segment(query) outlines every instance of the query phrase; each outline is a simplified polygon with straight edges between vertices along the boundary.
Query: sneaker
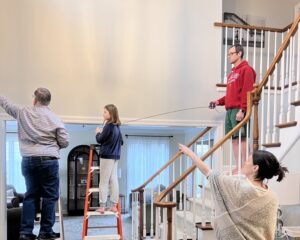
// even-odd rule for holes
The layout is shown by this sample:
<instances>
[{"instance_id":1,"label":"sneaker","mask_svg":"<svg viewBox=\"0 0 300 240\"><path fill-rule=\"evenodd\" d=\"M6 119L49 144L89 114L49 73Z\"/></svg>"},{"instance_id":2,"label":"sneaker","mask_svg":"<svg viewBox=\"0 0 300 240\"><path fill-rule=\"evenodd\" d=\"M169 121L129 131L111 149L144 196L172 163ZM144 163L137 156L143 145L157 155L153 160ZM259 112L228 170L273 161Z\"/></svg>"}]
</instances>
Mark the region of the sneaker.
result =
<instances>
[{"instance_id":1,"label":"sneaker","mask_svg":"<svg viewBox=\"0 0 300 240\"><path fill-rule=\"evenodd\" d=\"M38 240L54 240L58 238L60 238L60 233L57 233L53 232L51 233L40 233L38 236Z\"/></svg>"},{"instance_id":2,"label":"sneaker","mask_svg":"<svg viewBox=\"0 0 300 240\"><path fill-rule=\"evenodd\" d=\"M105 210L105 207L99 207L99 208L94 211L101 213L99 214L104 214Z\"/></svg>"},{"instance_id":3,"label":"sneaker","mask_svg":"<svg viewBox=\"0 0 300 240\"><path fill-rule=\"evenodd\" d=\"M32 234L20 234L19 239L20 240L35 240L36 239L36 235Z\"/></svg>"}]
</instances>

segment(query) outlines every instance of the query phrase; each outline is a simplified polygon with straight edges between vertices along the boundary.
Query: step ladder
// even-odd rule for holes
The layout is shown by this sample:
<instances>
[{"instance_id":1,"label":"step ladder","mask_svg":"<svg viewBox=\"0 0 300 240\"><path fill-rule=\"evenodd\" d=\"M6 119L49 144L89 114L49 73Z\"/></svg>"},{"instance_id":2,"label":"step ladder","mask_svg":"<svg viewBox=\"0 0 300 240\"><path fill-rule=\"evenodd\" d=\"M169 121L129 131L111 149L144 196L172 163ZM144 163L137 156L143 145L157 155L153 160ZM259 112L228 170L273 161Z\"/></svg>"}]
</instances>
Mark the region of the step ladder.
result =
<instances>
[{"instance_id":1,"label":"step ladder","mask_svg":"<svg viewBox=\"0 0 300 240\"><path fill-rule=\"evenodd\" d=\"M92 193L99 193L99 187L95 188L91 187L93 173L99 173L100 169L100 166L92 166L94 151L98 151L101 145L96 145L92 144L90 147L89 157L88 170L85 199L84 210L83 224L82 231L82 240L122 240L122 225L120 211L120 202L118 202L117 207L118 211L116 213L109 211L105 211L104 214L94 211L98 208L90 207L90 200ZM112 216L116 216L116 226L102 226L90 227L88 226L89 218L98 216L99 217ZM117 228L117 234L108 235L104 235L88 236L88 228L98 229L103 228Z\"/></svg>"},{"instance_id":2,"label":"step ladder","mask_svg":"<svg viewBox=\"0 0 300 240\"><path fill-rule=\"evenodd\" d=\"M63 219L62 210L61 199L59 195L59 198L57 202L57 207L56 205L57 211L55 212L56 222L58 219L59 225L59 230L60 228L59 234L60 232L60 238L55 239L58 240L64 240L64 228ZM41 218L41 214L40 212L36 214L36 218L40 220Z\"/></svg>"}]
</instances>

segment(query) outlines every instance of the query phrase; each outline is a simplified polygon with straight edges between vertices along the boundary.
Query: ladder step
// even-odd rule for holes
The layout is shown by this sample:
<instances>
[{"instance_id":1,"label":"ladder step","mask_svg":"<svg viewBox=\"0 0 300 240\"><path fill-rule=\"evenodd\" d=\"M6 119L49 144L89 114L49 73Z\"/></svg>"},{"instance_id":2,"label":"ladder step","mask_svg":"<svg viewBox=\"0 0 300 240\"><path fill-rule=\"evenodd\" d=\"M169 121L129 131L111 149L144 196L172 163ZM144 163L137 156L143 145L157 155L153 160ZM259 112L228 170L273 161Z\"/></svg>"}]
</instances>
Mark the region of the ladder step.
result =
<instances>
[{"instance_id":1,"label":"ladder step","mask_svg":"<svg viewBox=\"0 0 300 240\"><path fill-rule=\"evenodd\" d=\"M91 169L92 173L93 171L97 171L101 169L100 168L99 166L92 166Z\"/></svg>"},{"instance_id":2,"label":"ladder step","mask_svg":"<svg viewBox=\"0 0 300 240\"><path fill-rule=\"evenodd\" d=\"M119 240L120 238L120 236L118 235L98 235L96 236L85 236L85 238L83 239L88 240Z\"/></svg>"},{"instance_id":3,"label":"ladder step","mask_svg":"<svg viewBox=\"0 0 300 240\"><path fill-rule=\"evenodd\" d=\"M99 188L90 188L89 191L89 193L92 193L99 192Z\"/></svg>"},{"instance_id":4,"label":"ladder step","mask_svg":"<svg viewBox=\"0 0 300 240\"><path fill-rule=\"evenodd\" d=\"M96 211L88 211L87 214L87 216L111 216L115 215L114 216L118 215L118 213L115 213L111 211L105 211L104 214L102 214Z\"/></svg>"}]
</instances>

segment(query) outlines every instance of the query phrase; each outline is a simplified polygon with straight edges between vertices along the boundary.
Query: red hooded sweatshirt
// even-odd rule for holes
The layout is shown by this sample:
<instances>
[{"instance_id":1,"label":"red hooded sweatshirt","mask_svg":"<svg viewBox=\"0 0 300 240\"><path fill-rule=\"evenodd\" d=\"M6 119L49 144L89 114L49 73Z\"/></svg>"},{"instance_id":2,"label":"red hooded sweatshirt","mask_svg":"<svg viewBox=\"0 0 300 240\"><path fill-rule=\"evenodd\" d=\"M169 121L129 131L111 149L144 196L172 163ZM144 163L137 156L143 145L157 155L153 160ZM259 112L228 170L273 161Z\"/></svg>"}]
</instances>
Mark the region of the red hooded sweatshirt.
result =
<instances>
[{"instance_id":1,"label":"red hooded sweatshirt","mask_svg":"<svg viewBox=\"0 0 300 240\"><path fill-rule=\"evenodd\" d=\"M219 104L217 105L225 105L225 109L235 109L233 108L241 109L245 111L247 107L247 92L252 90L255 82L256 74L252 67L249 66L247 61L243 61L237 66L232 68L231 72L228 74L227 79L226 95L218 100Z\"/></svg>"}]
</instances>

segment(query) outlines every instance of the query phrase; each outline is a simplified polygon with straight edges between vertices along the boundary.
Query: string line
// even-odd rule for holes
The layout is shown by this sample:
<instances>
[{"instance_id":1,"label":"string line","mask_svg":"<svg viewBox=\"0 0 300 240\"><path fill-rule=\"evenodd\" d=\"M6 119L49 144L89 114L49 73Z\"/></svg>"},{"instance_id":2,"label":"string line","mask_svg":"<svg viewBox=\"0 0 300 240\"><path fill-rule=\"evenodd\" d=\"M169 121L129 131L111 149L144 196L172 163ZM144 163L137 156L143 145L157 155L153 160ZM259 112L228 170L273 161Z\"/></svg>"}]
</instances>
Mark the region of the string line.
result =
<instances>
[{"instance_id":1,"label":"string line","mask_svg":"<svg viewBox=\"0 0 300 240\"><path fill-rule=\"evenodd\" d=\"M160 116L166 115L168 114L180 112L189 110L200 109L209 108L206 106L197 106L199 107L194 107L186 108L170 111L157 114L151 115L148 116L135 119L124 122L123 124L125 124L138 121L147 119ZM214 110L218 113L222 113L216 109L218 108L214 108Z\"/></svg>"}]
</instances>

